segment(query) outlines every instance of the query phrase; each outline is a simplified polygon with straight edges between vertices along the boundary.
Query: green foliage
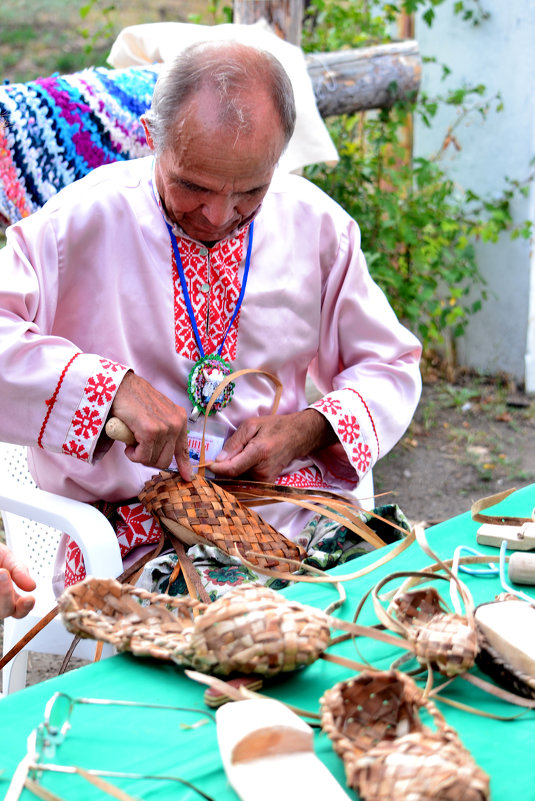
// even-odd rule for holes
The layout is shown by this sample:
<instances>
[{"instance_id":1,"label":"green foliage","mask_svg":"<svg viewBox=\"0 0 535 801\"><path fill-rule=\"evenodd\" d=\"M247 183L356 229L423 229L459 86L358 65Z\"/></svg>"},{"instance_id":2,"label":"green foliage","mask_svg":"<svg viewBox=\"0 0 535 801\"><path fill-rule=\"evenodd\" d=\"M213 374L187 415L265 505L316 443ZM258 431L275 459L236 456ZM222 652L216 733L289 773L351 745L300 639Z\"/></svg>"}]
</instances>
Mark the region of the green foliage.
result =
<instances>
[{"instance_id":1,"label":"green foliage","mask_svg":"<svg viewBox=\"0 0 535 801\"><path fill-rule=\"evenodd\" d=\"M82 21L86 21L92 18L98 22L90 26L82 27L78 31L85 41L84 50L87 55L93 54L97 45L102 46L103 42L109 42L115 35L114 15L116 11L116 6L106 0L89 0L86 4L80 7L79 14Z\"/></svg>"},{"instance_id":2,"label":"green foliage","mask_svg":"<svg viewBox=\"0 0 535 801\"><path fill-rule=\"evenodd\" d=\"M207 8L201 13L192 13L188 14L188 21L198 24L216 24L231 23L233 20L233 13L232 4L226 5L220 0L212 0L207 4Z\"/></svg>"},{"instance_id":3,"label":"green foliage","mask_svg":"<svg viewBox=\"0 0 535 801\"><path fill-rule=\"evenodd\" d=\"M449 178L440 160L449 147L460 147L455 135L457 127L470 115L486 116L503 108L501 97L487 98L485 87L464 85L434 99L422 94L416 101L399 103L392 109L338 117L329 121L329 129L340 155L340 162L334 169L319 165L307 168L307 176L341 204L359 223L370 272L385 291L398 315L422 340L425 347L430 348L463 334L471 314L479 310L486 297L485 286L476 261L475 241L496 242L501 233L509 230L513 237L530 237L532 230L529 221L513 228L511 203L526 184L508 180L500 197L484 198L472 189L462 190ZM450 0L407 0L397 3L382 4L377 0L312 0L305 23L305 49L315 51L337 50L371 41L387 41L398 13L419 10L427 24L432 24L435 7ZM440 150L428 158L412 158L410 144L412 121L416 116L429 126L443 106L451 107L455 114L454 121L445 132ZM476 0L455 3L454 11L463 19L478 25L486 16ZM450 74L449 67L441 65L443 79Z\"/></svg>"}]
</instances>

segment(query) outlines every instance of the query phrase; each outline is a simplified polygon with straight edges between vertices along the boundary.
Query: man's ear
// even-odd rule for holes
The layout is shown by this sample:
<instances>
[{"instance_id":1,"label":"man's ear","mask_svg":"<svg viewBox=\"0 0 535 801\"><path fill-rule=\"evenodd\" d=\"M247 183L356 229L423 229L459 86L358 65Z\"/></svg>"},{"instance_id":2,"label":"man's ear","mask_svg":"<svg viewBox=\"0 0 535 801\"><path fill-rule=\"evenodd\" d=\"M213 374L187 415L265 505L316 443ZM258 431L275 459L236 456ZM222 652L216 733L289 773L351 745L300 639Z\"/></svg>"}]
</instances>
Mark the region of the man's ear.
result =
<instances>
[{"instance_id":1,"label":"man's ear","mask_svg":"<svg viewBox=\"0 0 535 801\"><path fill-rule=\"evenodd\" d=\"M147 123L146 115L142 115L140 119L144 129L147 143L153 152L155 148L154 142Z\"/></svg>"}]
</instances>

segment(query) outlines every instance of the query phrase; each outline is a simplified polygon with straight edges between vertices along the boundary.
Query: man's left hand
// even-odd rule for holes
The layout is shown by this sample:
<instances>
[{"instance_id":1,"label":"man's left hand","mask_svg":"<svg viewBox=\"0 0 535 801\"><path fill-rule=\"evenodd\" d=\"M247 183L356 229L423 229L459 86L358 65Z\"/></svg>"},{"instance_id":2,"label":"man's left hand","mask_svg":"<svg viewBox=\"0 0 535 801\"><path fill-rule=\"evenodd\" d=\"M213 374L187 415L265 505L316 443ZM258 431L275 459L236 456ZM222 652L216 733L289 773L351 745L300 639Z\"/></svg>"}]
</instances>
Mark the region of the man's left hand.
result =
<instances>
[{"instance_id":1,"label":"man's left hand","mask_svg":"<svg viewBox=\"0 0 535 801\"><path fill-rule=\"evenodd\" d=\"M226 441L224 448L213 462L206 466L218 476L232 478L246 474L253 480L272 482L279 476L285 467L297 458L304 458L314 451L336 442L336 436L329 423L320 413L313 409L306 409L300 412L284 415L272 415L250 419L241 424L234 434Z\"/></svg>"}]
</instances>

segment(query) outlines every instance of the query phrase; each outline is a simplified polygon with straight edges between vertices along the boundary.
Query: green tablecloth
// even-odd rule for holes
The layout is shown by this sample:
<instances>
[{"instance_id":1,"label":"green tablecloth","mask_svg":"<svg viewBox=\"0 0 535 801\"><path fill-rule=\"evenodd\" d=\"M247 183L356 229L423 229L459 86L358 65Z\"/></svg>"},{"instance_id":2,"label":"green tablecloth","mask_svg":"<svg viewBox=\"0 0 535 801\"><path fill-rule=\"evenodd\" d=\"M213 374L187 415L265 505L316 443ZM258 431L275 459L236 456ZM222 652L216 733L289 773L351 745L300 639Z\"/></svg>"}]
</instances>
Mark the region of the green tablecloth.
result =
<instances>
[{"instance_id":1,"label":"green tablecloth","mask_svg":"<svg viewBox=\"0 0 535 801\"><path fill-rule=\"evenodd\" d=\"M189 729L203 714L108 707L75 707L72 727L57 754L56 762L94 768L178 775L194 783L218 801L237 801L221 767L214 722ZM206 711L203 701L204 688L185 677L181 669L171 664L124 654L78 669L0 700L2 743L0 751L0 797L5 794L14 769L25 752L27 735L43 718L45 703L58 690L74 695L192 706ZM505 722L472 715L449 706L439 706L479 765L490 775L493 801L535 801L535 761L532 750L535 739L535 711L528 711L515 721ZM316 712L321 692L352 673L348 669L321 660L297 674L286 676L266 685L266 694ZM442 558L450 558L456 545L465 544L497 558L498 550L475 545L477 525L468 512L426 531L429 544ZM344 584L349 598L338 614L350 620L360 597L383 576L395 570L415 569L431 562L415 543L393 561L352 582ZM161 781L113 780L131 794L144 799L178 798L196 801L200 798L194 791ZM490 697L458 679L448 690L448 696L493 713L508 716L520 710ZM77 777L47 774L42 783L64 799L82 800L105 797ZM371 640L359 640L360 656L350 642L339 646L333 651L359 660L364 654L376 667L385 668L402 652ZM329 585L298 584L284 591L287 595L323 609L337 596ZM535 504L535 485L513 494L490 512L529 516ZM343 765L333 752L327 737L318 731L315 740L316 752L343 785ZM492 600L500 588L497 578L466 577L476 603ZM374 561L378 554L369 554L336 570L344 574ZM376 622L369 604L365 608L359 622ZM20 798L25 801L35 797L26 789ZM535 588L522 588L535 597ZM446 585L438 587L444 597Z\"/></svg>"}]
</instances>

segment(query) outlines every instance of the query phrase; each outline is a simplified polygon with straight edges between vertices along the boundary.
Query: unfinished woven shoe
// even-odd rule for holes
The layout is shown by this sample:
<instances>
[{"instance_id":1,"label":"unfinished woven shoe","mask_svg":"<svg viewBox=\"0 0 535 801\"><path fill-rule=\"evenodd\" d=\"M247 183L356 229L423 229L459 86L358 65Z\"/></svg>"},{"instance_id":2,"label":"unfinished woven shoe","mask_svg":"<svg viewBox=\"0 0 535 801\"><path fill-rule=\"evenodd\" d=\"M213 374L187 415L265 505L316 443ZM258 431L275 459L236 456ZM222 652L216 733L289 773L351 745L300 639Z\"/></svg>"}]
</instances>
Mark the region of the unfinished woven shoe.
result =
<instances>
[{"instance_id":1,"label":"unfinished woven shoe","mask_svg":"<svg viewBox=\"0 0 535 801\"><path fill-rule=\"evenodd\" d=\"M187 545L199 544L215 546L227 554L235 556L237 551L246 557L253 564L262 567L277 567L277 571L289 573L296 568L278 560L278 556L300 561L306 556L302 548L289 540L260 518L253 510L241 505L235 497L207 479L196 474L191 482L184 482L177 473L161 472L146 483L139 497L146 509L160 520L165 527Z\"/></svg>"},{"instance_id":2,"label":"unfinished woven shoe","mask_svg":"<svg viewBox=\"0 0 535 801\"><path fill-rule=\"evenodd\" d=\"M474 665L479 648L477 632L475 626L471 620L461 615L447 612L441 602L440 596L434 587L428 587L423 589L407 591L394 599L391 605L397 620L404 630L404 636L414 644L415 655L420 663L431 666L446 676L454 676L464 673Z\"/></svg>"},{"instance_id":3,"label":"unfinished woven shoe","mask_svg":"<svg viewBox=\"0 0 535 801\"><path fill-rule=\"evenodd\" d=\"M277 592L262 586L244 586L235 588L210 605L185 597L174 597L152 593L111 579L88 578L66 590L59 600L60 610L66 626L72 633L112 643L118 650L167 660L208 673L228 675L234 672L270 676L304 667L315 661L327 648L330 638L329 618L320 611L289 600Z\"/></svg>"},{"instance_id":4,"label":"unfinished woven shoe","mask_svg":"<svg viewBox=\"0 0 535 801\"><path fill-rule=\"evenodd\" d=\"M337 754L343 759L348 785L356 790L362 801L469 801L483 801L489 798L489 777L480 769L432 702L426 699L411 678L396 671L365 671L357 677L337 684L321 698L322 728L330 738ZM432 718L436 727L434 731L423 725L419 716L420 708L425 708Z\"/></svg>"}]
</instances>

